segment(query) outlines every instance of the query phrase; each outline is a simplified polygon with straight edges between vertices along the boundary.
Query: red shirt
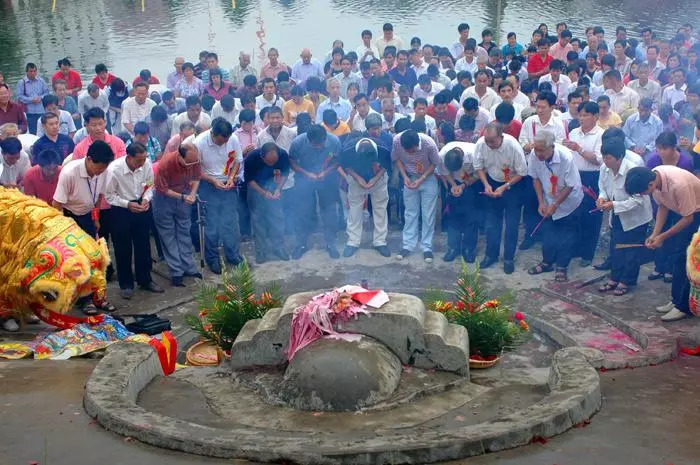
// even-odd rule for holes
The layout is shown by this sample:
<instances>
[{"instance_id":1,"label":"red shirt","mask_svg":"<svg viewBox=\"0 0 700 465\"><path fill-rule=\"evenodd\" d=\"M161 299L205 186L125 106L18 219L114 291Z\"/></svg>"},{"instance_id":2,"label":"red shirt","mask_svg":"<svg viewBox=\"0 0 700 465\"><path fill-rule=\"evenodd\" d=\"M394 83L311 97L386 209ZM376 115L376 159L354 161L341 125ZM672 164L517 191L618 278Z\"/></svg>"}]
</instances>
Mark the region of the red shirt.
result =
<instances>
[{"instance_id":1,"label":"red shirt","mask_svg":"<svg viewBox=\"0 0 700 465\"><path fill-rule=\"evenodd\" d=\"M156 77L152 76L151 76L148 83L149 85L160 84L160 82ZM134 86L137 84L144 81L142 79L140 76L137 76L134 80L132 84Z\"/></svg>"},{"instance_id":2,"label":"red shirt","mask_svg":"<svg viewBox=\"0 0 700 465\"><path fill-rule=\"evenodd\" d=\"M52 79L51 78L53 84L56 80L62 79L66 81L66 86L68 93L76 97L82 88L82 83L80 75L76 70L70 69L67 79L60 70L53 74Z\"/></svg>"},{"instance_id":3,"label":"red shirt","mask_svg":"<svg viewBox=\"0 0 700 465\"><path fill-rule=\"evenodd\" d=\"M437 125L444 121L454 124L458 110L454 105L448 103L446 110L442 113L437 112L434 104L427 106L426 113L427 114L435 119Z\"/></svg>"},{"instance_id":4,"label":"red shirt","mask_svg":"<svg viewBox=\"0 0 700 465\"><path fill-rule=\"evenodd\" d=\"M520 134L522 127L522 123L516 120L512 120L511 122L504 130L505 133L510 135L516 139L519 139ZM483 136L486 128L481 130L480 136Z\"/></svg>"},{"instance_id":5,"label":"red shirt","mask_svg":"<svg viewBox=\"0 0 700 465\"><path fill-rule=\"evenodd\" d=\"M537 73L549 67L550 63L553 61L553 57L549 53L543 61L539 53L531 57L528 61L527 69L528 73L533 74Z\"/></svg>"},{"instance_id":6,"label":"red shirt","mask_svg":"<svg viewBox=\"0 0 700 465\"><path fill-rule=\"evenodd\" d=\"M8 123L12 123L17 124L21 133L25 133L27 130L27 123L26 116L22 108L17 104L10 101L8 104L6 111L0 108L0 125Z\"/></svg>"},{"instance_id":7,"label":"red shirt","mask_svg":"<svg viewBox=\"0 0 700 465\"><path fill-rule=\"evenodd\" d=\"M44 201L50 205L53 199L57 184L61 168L59 165L53 177L49 179L44 178L40 165L35 165L28 170L24 176L24 193L28 195L34 196Z\"/></svg>"},{"instance_id":8,"label":"red shirt","mask_svg":"<svg viewBox=\"0 0 700 465\"><path fill-rule=\"evenodd\" d=\"M108 72L108 76L106 82L102 82L99 77L100 76L95 76L92 81L92 83L97 85L100 89L103 89L111 84L116 78L115 76Z\"/></svg>"}]
</instances>

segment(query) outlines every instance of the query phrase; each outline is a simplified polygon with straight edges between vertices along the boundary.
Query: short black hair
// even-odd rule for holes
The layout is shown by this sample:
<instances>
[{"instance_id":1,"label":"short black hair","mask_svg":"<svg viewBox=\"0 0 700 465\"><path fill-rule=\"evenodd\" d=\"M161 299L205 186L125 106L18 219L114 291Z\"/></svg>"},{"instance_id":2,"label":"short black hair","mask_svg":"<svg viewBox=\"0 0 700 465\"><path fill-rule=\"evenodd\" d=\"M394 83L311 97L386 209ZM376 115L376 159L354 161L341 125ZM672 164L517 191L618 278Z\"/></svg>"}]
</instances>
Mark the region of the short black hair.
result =
<instances>
[{"instance_id":1,"label":"short black hair","mask_svg":"<svg viewBox=\"0 0 700 465\"><path fill-rule=\"evenodd\" d=\"M678 145L678 140L676 134L671 131L664 131L658 135L655 141L655 146L663 148L674 148Z\"/></svg>"},{"instance_id":2,"label":"short black hair","mask_svg":"<svg viewBox=\"0 0 700 465\"><path fill-rule=\"evenodd\" d=\"M613 138L602 143L601 148L601 153L605 156L609 155L619 160L623 158L626 152L626 148L624 142L618 138Z\"/></svg>"},{"instance_id":3,"label":"short black hair","mask_svg":"<svg viewBox=\"0 0 700 465\"><path fill-rule=\"evenodd\" d=\"M383 31L393 31L393 25L390 23L385 23L383 26Z\"/></svg>"},{"instance_id":4,"label":"short black hair","mask_svg":"<svg viewBox=\"0 0 700 465\"><path fill-rule=\"evenodd\" d=\"M41 99L42 101L42 105L45 107L51 105L58 105L58 98L56 95L52 94L47 94Z\"/></svg>"},{"instance_id":5,"label":"short black hair","mask_svg":"<svg viewBox=\"0 0 700 465\"><path fill-rule=\"evenodd\" d=\"M199 97L196 95L192 95L187 97L185 102L187 108L197 105L201 105L201 101Z\"/></svg>"},{"instance_id":6,"label":"short black hair","mask_svg":"<svg viewBox=\"0 0 700 465\"><path fill-rule=\"evenodd\" d=\"M460 117L458 125L462 131L474 131L476 126L476 121L474 117L465 114Z\"/></svg>"},{"instance_id":7,"label":"short black hair","mask_svg":"<svg viewBox=\"0 0 700 465\"><path fill-rule=\"evenodd\" d=\"M253 75L247 75L243 78L243 82L244 86L249 87L255 86L257 83L257 77Z\"/></svg>"},{"instance_id":8,"label":"short black hair","mask_svg":"<svg viewBox=\"0 0 700 465\"><path fill-rule=\"evenodd\" d=\"M249 122L254 122L256 118L256 116L255 111L250 109L242 109L239 115L239 119L240 123Z\"/></svg>"},{"instance_id":9,"label":"short black hair","mask_svg":"<svg viewBox=\"0 0 700 465\"><path fill-rule=\"evenodd\" d=\"M495 118L499 123L507 125L513 120L515 115L515 111L514 106L510 103L506 102L502 102L495 108Z\"/></svg>"},{"instance_id":10,"label":"short black hair","mask_svg":"<svg viewBox=\"0 0 700 465\"><path fill-rule=\"evenodd\" d=\"M587 101L589 102L582 102L578 107L578 111L580 112L584 111L587 113L597 115L599 114L599 107L597 103L595 102Z\"/></svg>"},{"instance_id":11,"label":"short black hair","mask_svg":"<svg viewBox=\"0 0 700 465\"><path fill-rule=\"evenodd\" d=\"M420 138L417 131L413 129L409 129L400 134L400 143L404 150L411 149L418 146L420 142Z\"/></svg>"},{"instance_id":12,"label":"short black hair","mask_svg":"<svg viewBox=\"0 0 700 465\"><path fill-rule=\"evenodd\" d=\"M458 32L462 32L470 29L470 27L468 23L460 23L458 26Z\"/></svg>"},{"instance_id":13,"label":"short black hair","mask_svg":"<svg viewBox=\"0 0 700 465\"><path fill-rule=\"evenodd\" d=\"M114 153L108 143L104 141L100 140L96 140L89 146L87 152L86 157L90 159L93 163L109 165L114 159Z\"/></svg>"},{"instance_id":14,"label":"short black hair","mask_svg":"<svg viewBox=\"0 0 700 465\"><path fill-rule=\"evenodd\" d=\"M395 122L394 127L394 132L397 134L401 133L406 130L410 129L411 125L409 118L400 118Z\"/></svg>"},{"instance_id":15,"label":"short black hair","mask_svg":"<svg viewBox=\"0 0 700 465\"><path fill-rule=\"evenodd\" d=\"M204 93L201 98L202 108L207 112L211 110L216 102L216 99L211 95L207 93Z\"/></svg>"},{"instance_id":16,"label":"short black hair","mask_svg":"<svg viewBox=\"0 0 700 465\"><path fill-rule=\"evenodd\" d=\"M101 63L99 64L97 64L94 69L95 69L95 73L98 74L102 72L107 72L108 70L105 64Z\"/></svg>"},{"instance_id":17,"label":"short black hair","mask_svg":"<svg viewBox=\"0 0 700 465\"><path fill-rule=\"evenodd\" d=\"M465 111L474 111L479 109L479 102L476 98L472 97L469 97L463 101L462 106Z\"/></svg>"},{"instance_id":18,"label":"short black hair","mask_svg":"<svg viewBox=\"0 0 700 465\"><path fill-rule=\"evenodd\" d=\"M53 165L62 165L63 157L54 149L50 148L46 148L38 153L33 155L33 159L34 163L42 167Z\"/></svg>"},{"instance_id":19,"label":"short black hair","mask_svg":"<svg viewBox=\"0 0 700 465\"><path fill-rule=\"evenodd\" d=\"M565 29L561 31L560 36L560 37L567 38L572 38L572 34L570 30L566 29Z\"/></svg>"},{"instance_id":20,"label":"short black hair","mask_svg":"<svg viewBox=\"0 0 700 465\"><path fill-rule=\"evenodd\" d=\"M10 137L0 141L0 148L4 154L16 154L22 152L22 145L18 138L14 137Z\"/></svg>"},{"instance_id":21,"label":"short black hair","mask_svg":"<svg viewBox=\"0 0 700 465\"><path fill-rule=\"evenodd\" d=\"M444 157L444 165L450 172L454 172L458 171L462 168L463 164L463 151L457 147L455 147L447 152Z\"/></svg>"},{"instance_id":22,"label":"short black hair","mask_svg":"<svg viewBox=\"0 0 700 465\"><path fill-rule=\"evenodd\" d=\"M212 121L211 128L211 136L221 136L226 138L230 137L233 132L232 124L223 117L217 117Z\"/></svg>"},{"instance_id":23,"label":"short black hair","mask_svg":"<svg viewBox=\"0 0 700 465\"><path fill-rule=\"evenodd\" d=\"M89 124L91 119L100 119L105 120L105 112L100 108L98 107L94 107L89 109L83 114L84 121Z\"/></svg>"},{"instance_id":24,"label":"short black hair","mask_svg":"<svg viewBox=\"0 0 700 465\"><path fill-rule=\"evenodd\" d=\"M133 157L143 153L146 153L147 151L146 147L142 144L141 143L132 141L126 148L126 152L128 156Z\"/></svg>"},{"instance_id":25,"label":"short black hair","mask_svg":"<svg viewBox=\"0 0 700 465\"><path fill-rule=\"evenodd\" d=\"M148 123L144 121L139 121L134 124L133 130L134 134L149 134L150 131Z\"/></svg>"},{"instance_id":26,"label":"short black hair","mask_svg":"<svg viewBox=\"0 0 700 465\"><path fill-rule=\"evenodd\" d=\"M57 119L59 118L57 114L53 112L46 112L41 116L40 121L42 125L46 124L48 120L55 118Z\"/></svg>"},{"instance_id":27,"label":"short black hair","mask_svg":"<svg viewBox=\"0 0 700 465\"><path fill-rule=\"evenodd\" d=\"M322 115L322 119L325 124L329 126L332 125L336 124L338 122L337 113L332 109L326 109L323 113Z\"/></svg>"},{"instance_id":28,"label":"short black hair","mask_svg":"<svg viewBox=\"0 0 700 465\"><path fill-rule=\"evenodd\" d=\"M309 128L306 133L308 139L310 143L315 144L319 144L325 143L327 137L327 133L326 129L322 126L317 124L312 124Z\"/></svg>"},{"instance_id":29,"label":"short black hair","mask_svg":"<svg viewBox=\"0 0 700 465\"><path fill-rule=\"evenodd\" d=\"M656 173L650 169L645 167L634 167L628 171L625 183L625 189L629 195L641 194L647 190L650 183L656 180Z\"/></svg>"},{"instance_id":30,"label":"short black hair","mask_svg":"<svg viewBox=\"0 0 700 465\"><path fill-rule=\"evenodd\" d=\"M152 121L159 122L163 122L167 120L168 119L168 115L166 109L161 106L157 105L152 108L150 115Z\"/></svg>"},{"instance_id":31,"label":"short black hair","mask_svg":"<svg viewBox=\"0 0 700 465\"><path fill-rule=\"evenodd\" d=\"M554 106L556 103L557 97L553 92L547 91L543 91L538 94L536 101L546 101L550 106Z\"/></svg>"}]
</instances>

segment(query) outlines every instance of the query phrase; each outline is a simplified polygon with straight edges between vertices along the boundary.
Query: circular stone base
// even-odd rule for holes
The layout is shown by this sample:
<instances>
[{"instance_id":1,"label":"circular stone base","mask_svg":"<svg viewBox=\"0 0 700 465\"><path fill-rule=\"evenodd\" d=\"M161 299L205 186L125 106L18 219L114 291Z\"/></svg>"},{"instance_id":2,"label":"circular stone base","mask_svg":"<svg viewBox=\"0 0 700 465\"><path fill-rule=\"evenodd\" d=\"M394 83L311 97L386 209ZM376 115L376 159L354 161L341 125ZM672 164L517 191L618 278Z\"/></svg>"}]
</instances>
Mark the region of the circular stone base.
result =
<instances>
[{"instance_id":1,"label":"circular stone base","mask_svg":"<svg viewBox=\"0 0 700 465\"><path fill-rule=\"evenodd\" d=\"M355 411L373 405L390 397L397 387L401 377L402 367L399 359L385 346L366 336L358 336L357 340L351 341L330 337L325 337L312 343L297 353L286 369L279 395L281 399L286 405L299 410L322 411Z\"/></svg>"}]
</instances>

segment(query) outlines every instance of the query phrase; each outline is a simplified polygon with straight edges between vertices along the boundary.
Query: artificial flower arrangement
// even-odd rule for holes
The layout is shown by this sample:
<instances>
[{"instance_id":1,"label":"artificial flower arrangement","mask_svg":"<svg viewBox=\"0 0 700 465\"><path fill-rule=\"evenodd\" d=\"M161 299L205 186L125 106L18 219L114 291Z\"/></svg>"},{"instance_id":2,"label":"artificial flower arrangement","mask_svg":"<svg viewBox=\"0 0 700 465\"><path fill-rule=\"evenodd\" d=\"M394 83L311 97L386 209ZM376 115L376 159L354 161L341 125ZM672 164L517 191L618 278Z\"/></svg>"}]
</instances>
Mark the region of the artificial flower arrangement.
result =
<instances>
[{"instance_id":1,"label":"artificial flower arrangement","mask_svg":"<svg viewBox=\"0 0 700 465\"><path fill-rule=\"evenodd\" d=\"M234 268L222 268L222 287L204 283L195 295L199 311L198 315L188 315L185 319L186 323L204 340L218 347L228 354L235 339L247 321L254 319L261 318L269 309L281 306L278 288L273 286L266 289L258 296L255 292L255 285L249 265L245 261Z\"/></svg>"},{"instance_id":2,"label":"artificial flower arrangement","mask_svg":"<svg viewBox=\"0 0 700 465\"><path fill-rule=\"evenodd\" d=\"M512 294L507 293L496 299L490 299L486 291L481 285L479 267L471 272L463 262L462 267L454 293L455 300L448 300L444 292L437 290L432 290L427 293L424 300L428 309L443 313L450 322L464 326L468 332L470 349L470 363L485 361L497 361L503 351L512 349L520 343L530 329L521 312L512 312L511 307L514 301Z\"/></svg>"}]
</instances>

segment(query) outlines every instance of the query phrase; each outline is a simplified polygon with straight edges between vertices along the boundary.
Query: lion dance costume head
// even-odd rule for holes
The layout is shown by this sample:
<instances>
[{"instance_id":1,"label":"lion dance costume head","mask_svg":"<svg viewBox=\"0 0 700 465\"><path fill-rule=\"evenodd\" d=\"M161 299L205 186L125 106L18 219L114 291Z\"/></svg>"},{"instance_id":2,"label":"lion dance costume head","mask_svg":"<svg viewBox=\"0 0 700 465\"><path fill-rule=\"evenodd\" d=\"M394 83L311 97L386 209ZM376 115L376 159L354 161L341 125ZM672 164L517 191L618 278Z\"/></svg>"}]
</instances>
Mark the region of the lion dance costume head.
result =
<instances>
[{"instance_id":1,"label":"lion dance costume head","mask_svg":"<svg viewBox=\"0 0 700 465\"><path fill-rule=\"evenodd\" d=\"M77 318L66 315L78 298L92 295L96 304L100 305L105 298L106 290L105 271L109 263L109 254L104 239L95 240L82 230L72 218L66 217L43 201L23 194L17 190L0 188L0 315L11 312L20 315L31 311L44 321L55 326L65 328L81 322L92 322L90 318Z\"/></svg>"}]
</instances>

